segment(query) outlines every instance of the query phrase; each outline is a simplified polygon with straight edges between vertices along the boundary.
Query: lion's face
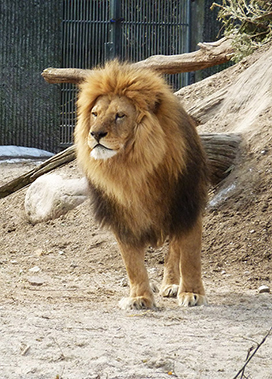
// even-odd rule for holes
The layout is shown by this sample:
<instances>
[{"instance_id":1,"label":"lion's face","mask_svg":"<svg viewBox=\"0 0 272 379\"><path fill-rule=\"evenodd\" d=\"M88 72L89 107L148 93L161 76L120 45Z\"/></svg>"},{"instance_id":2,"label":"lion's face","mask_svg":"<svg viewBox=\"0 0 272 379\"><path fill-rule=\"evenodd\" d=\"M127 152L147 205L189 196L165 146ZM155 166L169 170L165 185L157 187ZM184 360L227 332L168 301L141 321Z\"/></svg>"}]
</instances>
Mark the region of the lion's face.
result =
<instances>
[{"instance_id":1,"label":"lion's face","mask_svg":"<svg viewBox=\"0 0 272 379\"><path fill-rule=\"evenodd\" d=\"M105 95L98 98L90 112L90 128L88 138L88 144L91 150L91 156L95 159L102 159L104 160L112 157L124 149L130 138L133 134L136 125L137 115L136 109L130 100L124 96L113 95L111 96Z\"/></svg>"}]
</instances>

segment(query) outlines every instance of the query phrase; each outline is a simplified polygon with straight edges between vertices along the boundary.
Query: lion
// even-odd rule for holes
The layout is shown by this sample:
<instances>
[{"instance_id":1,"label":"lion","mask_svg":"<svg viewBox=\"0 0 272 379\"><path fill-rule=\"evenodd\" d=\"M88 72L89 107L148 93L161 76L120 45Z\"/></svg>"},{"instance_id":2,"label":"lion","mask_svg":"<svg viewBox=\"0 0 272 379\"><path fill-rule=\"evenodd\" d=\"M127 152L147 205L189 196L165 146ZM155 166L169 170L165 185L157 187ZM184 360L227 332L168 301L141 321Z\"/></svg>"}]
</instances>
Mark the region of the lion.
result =
<instances>
[{"instance_id":1,"label":"lion","mask_svg":"<svg viewBox=\"0 0 272 379\"><path fill-rule=\"evenodd\" d=\"M80 86L77 104L78 118L75 130L75 140L78 162L88 180L96 219L103 226L107 226L116 237L127 272L130 286L130 296L122 299L119 304L123 309L143 309L156 307L144 262L145 250L148 246L159 247L167 240L169 244L169 251L165 259L163 279L160 294L164 297L177 297L179 306L190 306L207 304L201 273L202 216L206 201L207 189L207 167L205 154L194 124L162 77L149 69L141 69L132 64L115 61L107 62L105 67L95 68Z\"/></svg>"}]
</instances>

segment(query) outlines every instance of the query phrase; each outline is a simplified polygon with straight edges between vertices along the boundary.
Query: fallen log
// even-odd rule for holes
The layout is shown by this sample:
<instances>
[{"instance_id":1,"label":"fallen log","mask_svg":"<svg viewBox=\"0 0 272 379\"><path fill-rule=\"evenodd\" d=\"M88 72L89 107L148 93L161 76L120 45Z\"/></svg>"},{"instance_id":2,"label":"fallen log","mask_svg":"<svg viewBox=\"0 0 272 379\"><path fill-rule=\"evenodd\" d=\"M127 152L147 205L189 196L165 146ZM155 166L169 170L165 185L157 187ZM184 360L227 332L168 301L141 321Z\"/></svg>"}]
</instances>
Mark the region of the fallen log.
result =
<instances>
[{"instance_id":1,"label":"fallen log","mask_svg":"<svg viewBox=\"0 0 272 379\"><path fill-rule=\"evenodd\" d=\"M207 158L210 174L210 182L213 187L217 185L230 174L230 172L234 169L240 148L242 140L241 136L238 134L201 134L200 137L207 156Z\"/></svg>"},{"instance_id":2,"label":"fallen log","mask_svg":"<svg viewBox=\"0 0 272 379\"><path fill-rule=\"evenodd\" d=\"M53 170L58 167L60 167L65 164L75 159L76 156L74 146L71 146L63 151L46 160L46 161L41 164L28 172L14 179L8 183L0 187L0 198L3 198L21 189L35 181L40 176Z\"/></svg>"},{"instance_id":3,"label":"fallen log","mask_svg":"<svg viewBox=\"0 0 272 379\"><path fill-rule=\"evenodd\" d=\"M233 169L241 141L241 137L236 134L201 134L200 137L207 155L209 168L210 168L210 181L212 185L216 185L221 181L228 176L229 172ZM52 157L47 160L40 165L28 172L14 179L10 182L0 187L0 198L3 198L21 189L35 181L38 177L70 162L76 158L75 149L74 145L70 147Z\"/></svg>"},{"instance_id":4,"label":"fallen log","mask_svg":"<svg viewBox=\"0 0 272 379\"><path fill-rule=\"evenodd\" d=\"M199 50L193 52L176 55L155 55L133 64L135 67L148 68L166 74L172 74L196 71L224 63L228 62L231 58L233 54L232 41L231 37L225 37L215 42L207 43L198 43ZM87 77L91 70L87 70L74 68L46 68L41 74L48 83L70 83L77 84L83 81Z\"/></svg>"}]
</instances>

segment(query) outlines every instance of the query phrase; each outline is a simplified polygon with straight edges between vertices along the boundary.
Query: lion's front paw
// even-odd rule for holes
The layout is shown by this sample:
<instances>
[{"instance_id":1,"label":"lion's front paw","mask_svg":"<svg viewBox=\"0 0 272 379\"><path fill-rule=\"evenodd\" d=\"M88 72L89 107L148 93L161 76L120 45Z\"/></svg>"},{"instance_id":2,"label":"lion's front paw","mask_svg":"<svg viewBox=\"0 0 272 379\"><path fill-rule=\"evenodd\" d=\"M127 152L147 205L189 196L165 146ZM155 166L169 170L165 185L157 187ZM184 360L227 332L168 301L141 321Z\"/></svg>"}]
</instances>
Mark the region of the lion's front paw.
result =
<instances>
[{"instance_id":1,"label":"lion's front paw","mask_svg":"<svg viewBox=\"0 0 272 379\"><path fill-rule=\"evenodd\" d=\"M207 305L207 300L205 296L199 294L187 292L183 292L178 295L178 304L181 306L192 306L203 305Z\"/></svg>"},{"instance_id":2,"label":"lion's front paw","mask_svg":"<svg viewBox=\"0 0 272 379\"><path fill-rule=\"evenodd\" d=\"M177 284L170 284L172 285L168 285L162 286L162 287L160 291L160 295L164 297L177 297L177 295L179 287Z\"/></svg>"},{"instance_id":3,"label":"lion's front paw","mask_svg":"<svg viewBox=\"0 0 272 379\"><path fill-rule=\"evenodd\" d=\"M119 301L119 305L121 309L132 309L136 310L147 309L152 309L156 307L153 299L141 296L137 297L131 297L123 298Z\"/></svg>"}]
</instances>

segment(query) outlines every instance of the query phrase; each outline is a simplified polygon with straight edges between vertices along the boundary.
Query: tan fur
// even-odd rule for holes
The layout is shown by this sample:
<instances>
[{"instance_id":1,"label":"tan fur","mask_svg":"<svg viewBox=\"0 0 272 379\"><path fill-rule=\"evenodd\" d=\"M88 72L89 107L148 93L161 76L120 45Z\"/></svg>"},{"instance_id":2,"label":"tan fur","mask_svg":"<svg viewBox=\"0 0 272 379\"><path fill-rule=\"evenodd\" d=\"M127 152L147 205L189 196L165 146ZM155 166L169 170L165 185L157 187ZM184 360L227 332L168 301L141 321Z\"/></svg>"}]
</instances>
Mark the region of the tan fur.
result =
<instances>
[{"instance_id":1,"label":"tan fur","mask_svg":"<svg viewBox=\"0 0 272 379\"><path fill-rule=\"evenodd\" d=\"M170 248L165 267L165 274L161 292L163 296L178 296L180 305L192 305L205 303L204 289L202 284L200 259L201 243L201 214L205 202L206 190L206 167L205 158L194 125L162 78L149 70L135 69L130 65L112 61L103 68L95 70L81 86L78 102L78 122L75 133L78 161L89 181L95 204L95 213L100 224L109 226L117 238L130 281L131 293L128 299L122 300L121 306L135 308L154 307L154 300L144 264L144 249L149 244L156 246L161 245L170 236ZM180 220L177 216L180 203L179 196L183 196L188 205L184 205ZM190 195L195 205L190 205ZM189 214L191 207L195 215Z\"/></svg>"}]
</instances>

